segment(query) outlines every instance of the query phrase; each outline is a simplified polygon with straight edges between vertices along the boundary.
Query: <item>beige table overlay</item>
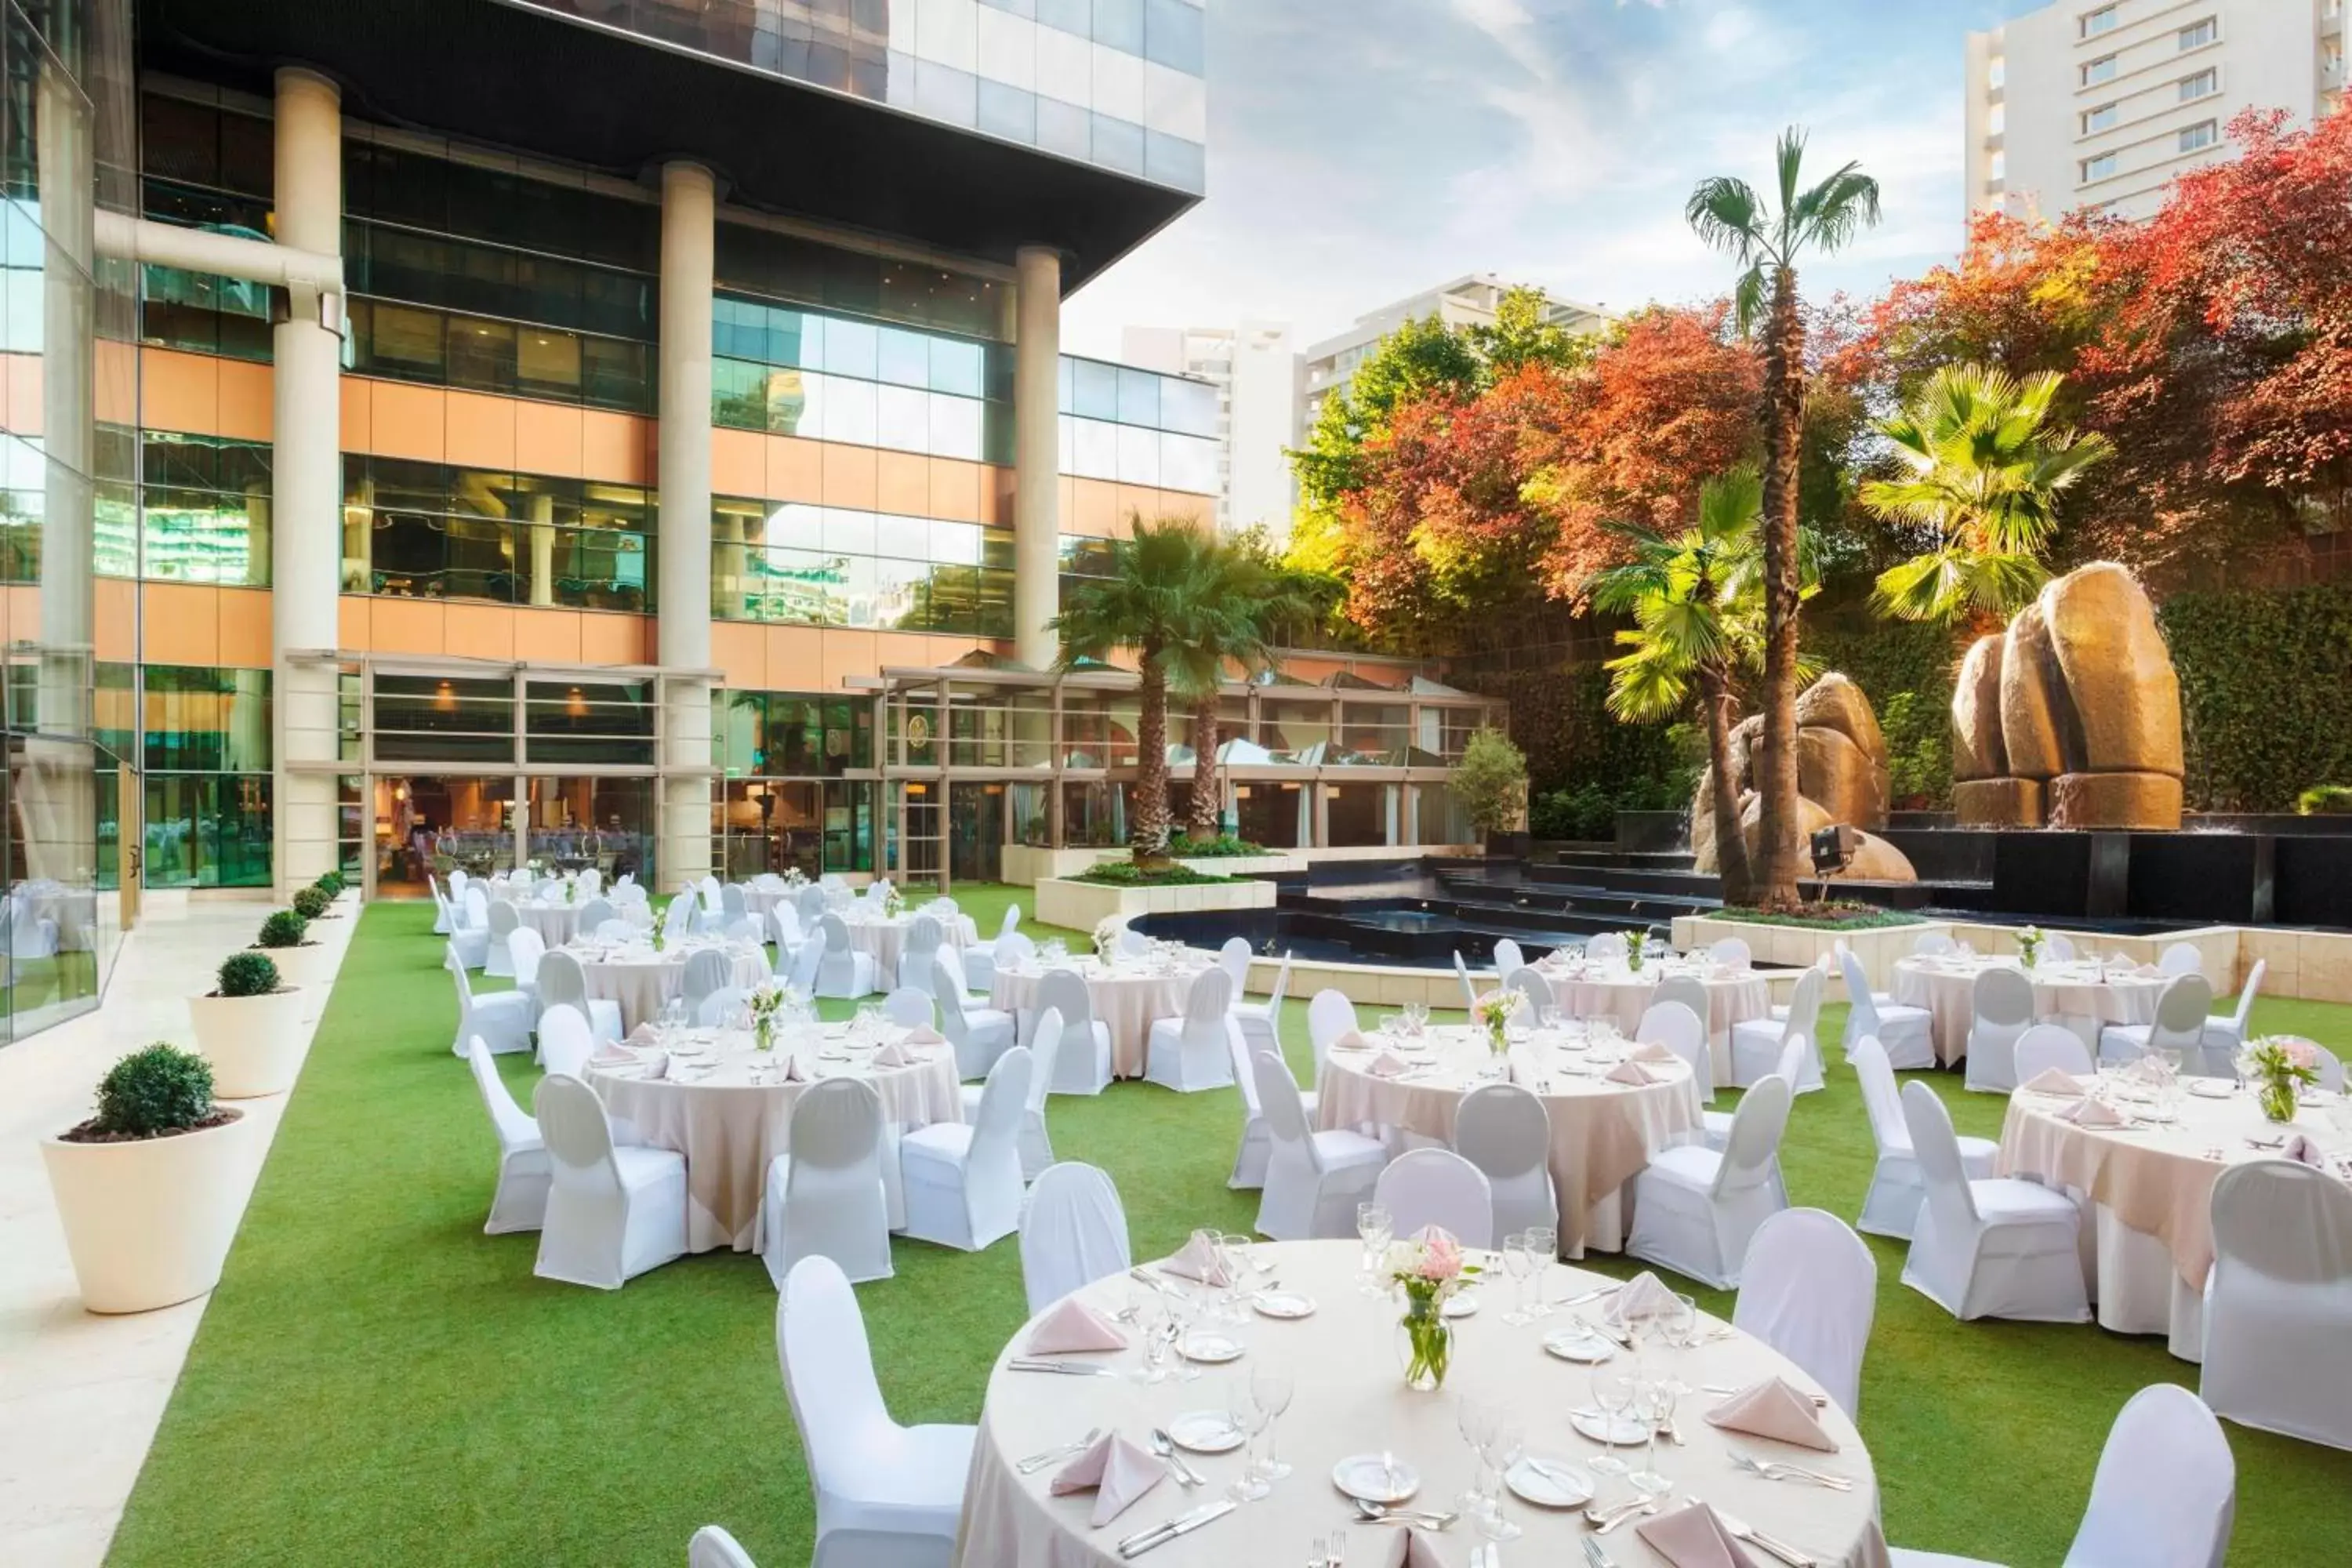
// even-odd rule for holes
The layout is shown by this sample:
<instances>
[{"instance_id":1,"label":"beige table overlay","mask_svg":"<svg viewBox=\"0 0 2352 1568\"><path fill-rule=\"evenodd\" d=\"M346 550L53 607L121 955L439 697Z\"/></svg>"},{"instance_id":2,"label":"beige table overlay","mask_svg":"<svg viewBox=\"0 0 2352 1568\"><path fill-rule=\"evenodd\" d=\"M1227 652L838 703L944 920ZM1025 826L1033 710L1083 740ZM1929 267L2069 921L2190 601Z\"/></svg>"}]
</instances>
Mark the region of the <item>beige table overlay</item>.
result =
<instances>
[{"instance_id":1,"label":"beige table overlay","mask_svg":"<svg viewBox=\"0 0 2352 1568\"><path fill-rule=\"evenodd\" d=\"M610 950L593 947L575 951L583 967L587 993L591 998L614 1000L622 1010L624 1034L655 1019L666 1001L682 994L685 965L691 952L714 944L689 940L669 943L657 954L648 946ZM755 944L719 943L730 956L733 970L727 984L749 990L772 977L763 957Z\"/></svg>"},{"instance_id":2,"label":"beige table overlay","mask_svg":"<svg viewBox=\"0 0 2352 1568\"><path fill-rule=\"evenodd\" d=\"M579 904L541 904L534 902L518 902L515 907L520 925L535 931L549 948L562 946L573 941L579 931Z\"/></svg>"},{"instance_id":3,"label":"beige table overlay","mask_svg":"<svg viewBox=\"0 0 2352 1568\"><path fill-rule=\"evenodd\" d=\"M1570 1409L1591 1404L1591 1370L1547 1355L1539 1342L1559 1317L1517 1327L1503 1323L1497 1290L1475 1317L1459 1321L1451 1371L1443 1392L1405 1390L1395 1350L1397 1307L1357 1291L1358 1244L1344 1241L1268 1244L1260 1248L1284 1286L1318 1300L1315 1316L1287 1322L1257 1318L1230 1330L1248 1349L1230 1368L1208 1367L1192 1383L1016 1373L1005 1363L1025 1345L1025 1326L994 1368L982 1413L955 1559L958 1568L1118 1568L1117 1542L1220 1496L1243 1470L1242 1453L1187 1457L1210 1485L1193 1492L1165 1479L1101 1530L1087 1527L1096 1494L1050 1495L1055 1465L1022 1477L1017 1460L1102 1426L1139 1444L1180 1413L1223 1406L1222 1383L1264 1358L1291 1373L1297 1394L1276 1430L1280 1457L1295 1468L1267 1496L1148 1553L1151 1568L1239 1568L1307 1562L1316 1537L1345 1527L1351 1566L1381 1563L1391 1542L1386 1528L1361 1524L1328 1477L1340 1458L1387 1450L1422 1473L1416 1505L1448 1508L1471 1479L1471 1457L1457 1430L1458 1395L1504 1401L1524 1423L1531 1452L1579 1466L1602 1451L1570 1426ZM1713 1399L1693 1394L1676 1413L1685 1447L1661 1446L1659 1460L1679 1500L1695 1494L1833 1566L1886 1568L1873 1464L1852 1423L1832 1408L1821 1420L1840 1447L1832 1457L1719 1431L1700 1418ZM1820 1386L1761 1342L1741 1335L1684 1350L1645 1349L1645 1365L1673 1369L1687 1385L1746 1385L1770 1374L1809 1392ZM1577 1511L1541 1510L1509 1496L1506 1511L1526 1534L1501 1548L1505 1563L1581 1566L1584 1526ZM1726 1450L1732 1447L1838 1470L1857 1483L1846 1492L1759 1479L1735 1468ZM1428 1538L1440 1563L1460 1568L1479 1539L1465 1523ZM1106 1314L1121 1307L1138 1287L1118 1275L1078 1293ZM1612 1561L1633 1568L1661 1563L1626 1529L1606 1540ZM1607 1281L1557 1265L1541 1280L1555 1300ZM1082 1358L1129 1372L1141 1359L1133 1350ZM1622 1478L1598 1477L1604 1502L1630 1496Z\"/></svg>"},{"instance_id":4,"label":"beige table overlay","mask_svg":"<svg viewBox=\"0 0 2352 1568\"><path fill-rule=\"evenodd\" d=\"M1560 1256L1580 1258L1587 1248L1619 1251L1630 1219L1628 1184L1659 1152L1693 1138L1704 1126L1692 1072L1680 1062L1657 1065L1667 1076L1654 1085L1633 1086L1608 1081L1604 1073L1622 1058L1623 1044L1587 1047L1579 1028L1537 1032L1512 1044L1506 1062L1496 1064L1482 1032L1463 1026L1428 1029L1421 1047L1373 1034L1370 1050L1334 1049L1326 1064L1318 1092L1318 1121L1319 1128L1393 1127L1450 1148L1460 1100L1481 1083L1504 1077L1533 1090L1544 1103L1550 1128L1549 1167L1559 1210ZM1413 1070L1397 1079L1376 1078L1368 1070L1381 1048L1399 1047Z\"/></svg>"},{"instance_id":5,"label":"beige table overlay","mask_svg":"<svg viewBox=\"0 0 2352 1568\"><path fill-rule=\"evenodd\" d=\"M1687 975L1700 980L1710 1004L1706 1019L1714 1082L1730 1081L1729 1036L1734 1024L1769 1017L1771 1003L1769 981L1754 971L1720 971L1711 963L1668 961L1664 967L1654 959L1636 974L1617 963L1590 966L1538 964L1536 970L1548 980L1562 1016L1572 1019L1608 1018L1627 1037L1633 1036L1654 997L1659 980L1665 974Z\"/></svg>"},{"instance_id":6,"label":"beige table overlay","mask_svg":"<svg viewBox=\"0 0 2352 1568\"><path fill-rule=\"evenodd\" d=\"M901 984L897 971L914 919L919 910L892 918L877 915L862 918L855 912L845 912L843 916L853 947L872 956L877 966L877 985L887 992ZM943 942L959 950L978 944L976 925L970 916L961 915L941 921ZM909 975L903 984L928 986L920 977Z\"/></svg>"},{"instance_id":7,"label":"beige table overlay","mask_svg":"<svg viewBox=\"0 0 2352 1568\"><path fill-rule=\"evenodd\" d=\"M2044 963L2032 974L2035 1020L2061 1023L2075 1032L2096 1057L2098 1030L2109 1024L2150 1024L2168 977L2103 972L2088 964ZM1895 965L1891 993L1896 1002L1928 1008L1937 1061L1948 1066L1964 1058L1973 1017L1973 986L1978 973L1997 964L2016 967L2014 959L1949 957L1900 959Z\"/></svg>"},{"instance_id":8,"label":"beige table overlay","mask_svg":"<svg viewBox=\"0 0 2352 1568\"><path fill-rule=\"evenodd\" d=\"M1033 964L996 972L992 990L992 1007L1019 1016L1034 1008L1035 994L1048 968L1067 968L1078 973L1087 987L1095 1018L1108 1025L1112 1042L1114 1075L1137 1078L1144 1072L1150 1024L1160 1018L1181 1018L1192 983L1211 963L1205 960L1183 962L1171 966L1160 959L1125 960L1108 967L1096 958L1073 956L1053 965Z\"/></svg>"},{"instance_id":9,"label":"beige table overlay","mask_svg":"<svg viewBox=\"0 0 2352 1568\"><path fill-rule=\"evenodd\" d=\"M793 1058L813 1082L837 1076L861 1077L872 1084L882 1101L885 1138L882 1163L891 1226L905 1225L898 1146L904 1134L929 1125L962 1120L953 1050L944 1046L906 1047L923 1058L909 1068L875 1069L869 1058L884 1039L903 1039L904 1030L892 1030L867 1043L851 1043L846 1023L782 1036L774 1052L758 1052L747 1032L697 1029L677 1034L680 1053L665 1079L646 1081L642 1068L589 1068L586 1076L629 1141L681 1152L687 1159L690 1249L757 1251L766 1239L759 1234L761 1203L771 1162L788 1150L791 1111L810 1083L778 1081L785 1058Z\"/></svg>"}]
</instances>

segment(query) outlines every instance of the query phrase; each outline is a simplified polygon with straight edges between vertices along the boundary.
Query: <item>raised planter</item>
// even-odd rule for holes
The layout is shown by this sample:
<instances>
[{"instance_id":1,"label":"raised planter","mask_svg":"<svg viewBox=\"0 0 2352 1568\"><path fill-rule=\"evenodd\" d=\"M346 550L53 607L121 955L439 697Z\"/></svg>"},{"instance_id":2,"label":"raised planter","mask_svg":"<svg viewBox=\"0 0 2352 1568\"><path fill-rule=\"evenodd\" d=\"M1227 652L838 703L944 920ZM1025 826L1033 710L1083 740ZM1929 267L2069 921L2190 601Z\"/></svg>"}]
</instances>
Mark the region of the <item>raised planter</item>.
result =
<instances>
[{"instance_id":1,"label":"raised planter","mask_svg":"<svg viewBox=\"0 0 2352 1568\"><path fill-rule=\"evenodd\" d=\"M197 1048L213 1065L215 1095L222 1099L248 1099L284 1093L291 1088L299 1070L307 1041L304 1028L311 988L289 984L273 993L237 998L207 994L188 998Z\"/></svg>"},{"instance_id":2,"label":"raised planter","mask_svg":"<svg viewBox=\"0 0 2352 1568\"><path fill-rule=\"evenodd\" d=\"M310 989L322 990L331 985L339 969L341 959L341 945L320 941L310 941L292 948L253 948L273 960L285 984Z\"/></svg>"},{"instance_id":3,"label":"raised planter","mask_svg":"<svg viewBox=\"0 0 2352 1568\"><path fill-rule=\"evenodd\" d=\"M1717 915L1679 916L1673 922L1674 945L1682 950L1702 949L1725 937L1737 936L1748 942L1753 961L1800 969L1834 952L1841 941L1854 953L1874 990L1891 987L1895 963L1911 954L1917 938L1925 933L1956 931L1948 922L1926 921L1898 926L1842 931L1740 921ZM1845 990L1839 967L1832 963L1824 994L1829 1001L1845 1000Z\"/></svg>"},{"instance_id":4,"label":"raised planter","mask_svg":"<svg viewBox=\"0 0 2352 1568\"><path fill-rule=\"evenodd\" d=\"M240 1215L250 1173L253 1121L238 1111L234 1121L198 1131L134 1142L88 1143L44 1139L43 1156L85 1306L93 1312L114 1314L153 1310L202 1296L216 1285Z\"/></svg>"},{"instance_id":5,"label":"raised planter","mask_svg":"<svg viewBox=\"0 0 2352 1568\"><path fill-rule=\"evenodd\" d=\"M1277 889L1271 881L1240 880L1159 887L1129 888L1085 882L1066 879L1048 879L1036 884L1036 918L1042 923L1090 931L1104 918L1133 918L1148 914L1215 910L1271 908L1276 903Z\"/></svg>"}]
</instances>

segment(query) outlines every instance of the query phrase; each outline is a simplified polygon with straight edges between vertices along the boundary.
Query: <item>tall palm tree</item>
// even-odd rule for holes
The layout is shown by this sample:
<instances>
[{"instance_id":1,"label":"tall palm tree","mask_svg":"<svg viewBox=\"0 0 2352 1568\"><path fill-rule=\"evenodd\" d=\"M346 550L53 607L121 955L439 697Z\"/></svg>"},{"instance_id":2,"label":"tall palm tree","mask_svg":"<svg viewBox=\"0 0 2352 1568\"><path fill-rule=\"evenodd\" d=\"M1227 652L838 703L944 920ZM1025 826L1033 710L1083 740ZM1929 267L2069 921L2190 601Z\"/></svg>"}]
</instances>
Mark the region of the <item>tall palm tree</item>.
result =
<instances>
[{"instance_id":1,"label":"tall palm tree","mask_svg":"<svg viewBox=\"0 0 2352 1568\"><path fill-rule=\"evenodd\" d=\"M1167 718L1170 689L1192 692L1214 686L1222 672L1221 648L1233 639L1232 615L1224 601L1219 542L1191 518L1165 517L1148 522L1137 515L1129 538L1112 542L1110 574L1080 581L1069 594L1062 613L1048 624L1063 639L1057 668L1067 670L1082 659L1104 660L1121 647L1134 651L1139 676L1138 770L1129 838L1138 862L1154 859L1164 851L1170 826Z\"/></svg>"},{"instance_id":2,"label":"tall palm tree","mask_svg":"<svg viewBox=\"0 0 2352 1568\"><path fill-rule=\"evenodd\" d=\"M1965 614L2004 619L2033 596L2047 574L2041 557L2055 529L2058 497L2114 451L2104 437L2049 425L2050 411L2063 377L2053 371L2018 380L2000 369L1970 363L1940 368L1900 414L1878 426L1908 472L1905 479L1870 481L1860 489L1862 503L1884 519L1932 533L1933 547L1880 574L1873 598L1885 613L1905 620L1951 622Z\"/></svg>"},{"instance_id":3,"label":"tall palm tree","mask_svg":"<svg viewBox=\"0 0 2352 1568\"><path fill-rule=\"evenodd\" d=\"M1197 840L1215 837L1221 826L1223 795L1216 779L1216 738L1224 665L1237 666L1244 679L1276 665L1275 641L1315 614L1315 605L1295 573L1234 541L1223 540L1215 547L1213 595L1216 616L1202 629L1208 641L1202 651L1214 653L1221 668L1207 686L1182 688L1177 694L1191 704L1192 748L1196 758L1186 826L1188 836Z\"/></svg>"},{"instance_id":4,"label":"tall palm tree","mask_svg":"<svg viewBox=\"0 0 2352 1568\"><path fill-rule=\"evenodd\" d=\"M1792 126L1780 136L1776 152L1778 212L1741 179L1717 176L1698 183L1686 204L1685 217L1704 242L1734 257L1744 269L1733 290L1736 320L1743 333L1762 323L1765 458L1761 479L1763 598L1765 624L1764 746L1759 767L1763 864L1756 869L1757 893L1766 905L1794 904L1805 858L1799 832L1795 709L1799 676L1798 618L1801 595L1798 537L1798 474L1804 395L1804 331L1800 310L1797 263L1808 252L1832 253L1880 218L1879 186L1851 162L1810 188L1801 185L1805 134Z\"/></svg>"}]
</instances>

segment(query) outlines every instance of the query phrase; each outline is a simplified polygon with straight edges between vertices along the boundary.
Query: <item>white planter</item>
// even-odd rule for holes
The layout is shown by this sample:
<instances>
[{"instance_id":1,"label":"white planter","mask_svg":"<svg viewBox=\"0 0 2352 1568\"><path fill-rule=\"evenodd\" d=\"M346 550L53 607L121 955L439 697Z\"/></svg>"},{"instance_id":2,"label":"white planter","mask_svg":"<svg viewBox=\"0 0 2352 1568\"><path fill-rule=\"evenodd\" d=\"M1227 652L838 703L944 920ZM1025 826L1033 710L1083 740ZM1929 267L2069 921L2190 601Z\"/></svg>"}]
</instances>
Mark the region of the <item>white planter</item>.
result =
<instances>
[{"instance_id":1,"label":"white planter","mask_svg":"<svg viewBox=\"0 0 2352 1568\"><path fill-rule=\"evenodd\" d=\"M284 1093L290 1089L299 1070L307 1040L304 1029L308 988L290 986L259 996L229 997L209 994L190 997L189 1004L197 1047L214 1068L215 1094L221 1099L247 1099Z\"/></svg>"},{"instance_id":2,"label":"white planter","mask_svg":"<svg viewBox=\"0 0 2352 1568\"><path fill-rule=\"evenodd\" d=\"M1115 917L1129 919L1150 913L1275 907L1278 889L1272 882L1246 880L1150 888L1127 888L1050 878L1037 884L1035 894L1036 918L1041 923L1090 931L1102 919Z\"/></svg>"},{"instance_id":3,"label":"white planter","mask_svg":"<svg viewBox=\"0 0 2352 1568\"><path fill-rule=\"evenodd\" d=\"M337 945L314 938L304 944L292 948L253 948L271 959L285 984L310 990L322 990L331 985L338 971L341 955Z\"/></svg>"},{"instance_id":4,"label":"white planter","mask_svg":"<svg viewBox=\"0 0 2352 1568\"><path fill-rule=\"evenodd\" d=\"M215 1287L249 1187L253 1121L241 1113L229 1124L169 1137L120 1143L76 1143L50 1138L43 1142L44 1159L85 1305L93 1313L127 1313L157 1310L202 1295Z\"/></svg>"}]
</instances>

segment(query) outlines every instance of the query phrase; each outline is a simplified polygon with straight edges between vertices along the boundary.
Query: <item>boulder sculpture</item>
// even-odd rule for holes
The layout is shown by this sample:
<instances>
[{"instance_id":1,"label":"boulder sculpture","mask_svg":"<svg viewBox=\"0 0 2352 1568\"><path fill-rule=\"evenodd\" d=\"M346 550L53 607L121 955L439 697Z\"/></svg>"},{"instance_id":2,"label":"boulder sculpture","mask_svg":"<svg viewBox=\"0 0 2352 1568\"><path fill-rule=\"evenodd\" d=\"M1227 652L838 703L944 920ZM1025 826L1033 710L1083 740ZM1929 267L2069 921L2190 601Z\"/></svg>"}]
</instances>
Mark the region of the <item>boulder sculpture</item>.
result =
<instances>
[{"instance_id":1,"label":"boulder sculpture","mask_svg":"<svg viewBox=\"0 0 2352 1568\"><path fill-rule=\"evenodd\" d=\"M1890 790L1885 742L1872 706L1859 687L1842 674L1829 672L1799 696L1796 716L1801 832L1807 837L1822 826L1842 823L1863 830L1863 844L1839 876L1847 879L1915 881L1916 872L1903 854L1871 830L1886 826ZM1730 765L1742 804L1743 832L1753 865L1760 855L1760 799L1753 790L1754 760L1764 745L1761 714L1745 719L1731 733ZM1707 874L1717 870L1714 816L1715 782L1711 769L1703 775L1692 806L1690 833L1695 869Z\"/></svg>"},{"instance_id":2,"label":"boulder sculpture","mask_svg":"<svg viewBox=\"0 0 2352 1568\"><path fill-rule=\"evenodd\" d=\"M2126 567L2099 562L2054 579L2011 622L2005 634L1979 638L1963 658L1952 702L1952 745L1955 813L1959 826L2165 830L2181 826L2183 759L2178 679L2147 598Z\"/></svg>"}]
</instances>

